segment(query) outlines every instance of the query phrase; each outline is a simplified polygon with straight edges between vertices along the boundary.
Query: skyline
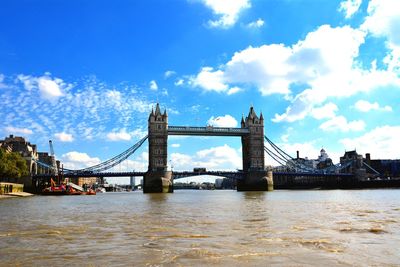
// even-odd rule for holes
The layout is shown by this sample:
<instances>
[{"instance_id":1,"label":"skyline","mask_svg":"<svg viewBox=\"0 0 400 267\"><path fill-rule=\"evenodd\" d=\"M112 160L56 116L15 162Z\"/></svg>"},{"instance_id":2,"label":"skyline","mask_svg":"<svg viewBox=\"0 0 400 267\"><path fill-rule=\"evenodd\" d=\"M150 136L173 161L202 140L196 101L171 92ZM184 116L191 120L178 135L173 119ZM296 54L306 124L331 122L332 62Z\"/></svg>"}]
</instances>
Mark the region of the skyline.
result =
<instances>
[{"instance_id":1,"label":"skyline","mask_svg":"<svg viewBox=\"0 0 400 267\"><path fill-rule=\"evenodd\" d=\"M396 114L400 109L398 94L400 85L400 4L397 0L295 1L261 1L239 0L229 2L218 0L189 1L120 1L110 6L107 2L75 1L64 2L42 1L9 1L4 3L0 15L0 94L2 101L0 134L2 139L10 134L23 136L32 143L36 143L40 151L48 151L48 139L53 140L57 159L61 160L66 168L80 168L96 164L123 152L147 134L147 119L152 107L158 102L168 111L170 125L239 127L242 114L246 116L251 105L264 116L265 134L293 157L298 149L301 157L316 158L323 147L336 164L346 150L357 150L360 154L371 153L371 158L398 159L400 125ZM169 160L176 170L189 170L195 167L205 167L209 169L240 169L242 161L240 138L176 137L170 136L169 141ZM147 143L127 162L120 169L147 170ZM267 158L267 164L274 163Z\"/></svg>"}]
</instances>

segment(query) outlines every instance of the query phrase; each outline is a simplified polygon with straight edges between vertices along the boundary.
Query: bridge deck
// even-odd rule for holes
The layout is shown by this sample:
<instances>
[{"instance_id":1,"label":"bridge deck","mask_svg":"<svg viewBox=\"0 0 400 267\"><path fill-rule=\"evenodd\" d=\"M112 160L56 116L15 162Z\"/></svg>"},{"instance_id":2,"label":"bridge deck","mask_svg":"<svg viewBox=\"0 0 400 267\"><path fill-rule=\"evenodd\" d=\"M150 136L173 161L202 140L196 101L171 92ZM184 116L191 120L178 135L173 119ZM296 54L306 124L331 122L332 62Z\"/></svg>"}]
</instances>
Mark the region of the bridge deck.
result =
<instances>
[{"instance_id":1,"label":"bridge deck","mask_svg":"<svg viewBox=\"0 0 400 267\"><path fill-rule=\"evenodd\" d=\"M243 179L244 172L238 171L207 171L203 172L183 171L174 171L173 174L174 179L178 179L193 176L208 175L225 177L237 179ZM144 176L146 172L91 172L76 172L64 173L63 176L71 178L78 177L127 177ZM273 176L308 177L350 177L355 175L348 173L309 173L281 172L273 172ZM39 178L54 177L54 174L39 174L32 177Z\"/></svg>"},{"instance_id":2,"label":"bridge deck","mask_svg":"<svg viewBox=\"0 0 400 267\"><path fill-rule=\"evenodd\" d=\"M205 127L201 127L181 126L168 126L168 135L186 135L209 136L243 136L249 134L249 130L246 128L238 128L216 127L209 126Z\"/></svg>"}]
</instances>

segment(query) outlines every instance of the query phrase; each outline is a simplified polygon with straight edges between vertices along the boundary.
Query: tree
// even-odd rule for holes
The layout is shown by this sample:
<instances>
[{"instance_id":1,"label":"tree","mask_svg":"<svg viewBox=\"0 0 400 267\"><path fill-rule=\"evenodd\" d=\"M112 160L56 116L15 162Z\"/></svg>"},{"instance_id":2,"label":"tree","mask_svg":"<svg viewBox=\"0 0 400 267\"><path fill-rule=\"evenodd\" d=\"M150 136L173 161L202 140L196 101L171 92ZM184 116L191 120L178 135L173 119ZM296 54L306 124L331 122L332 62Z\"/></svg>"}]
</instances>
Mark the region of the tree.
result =
<instances>
[{"instance_id":1,"label":"tree","mask_svg":"<svg viewBox=\"0 0 400 267\"><path fill-rule=\"evenodd\" d=\"M4 150L5 149L0 148L0 180L3 181L17 181L21 178L27 176L29 173L28 168L26 162L20 154L16 152L9 153Z\"/></svg>"}]
</instances>

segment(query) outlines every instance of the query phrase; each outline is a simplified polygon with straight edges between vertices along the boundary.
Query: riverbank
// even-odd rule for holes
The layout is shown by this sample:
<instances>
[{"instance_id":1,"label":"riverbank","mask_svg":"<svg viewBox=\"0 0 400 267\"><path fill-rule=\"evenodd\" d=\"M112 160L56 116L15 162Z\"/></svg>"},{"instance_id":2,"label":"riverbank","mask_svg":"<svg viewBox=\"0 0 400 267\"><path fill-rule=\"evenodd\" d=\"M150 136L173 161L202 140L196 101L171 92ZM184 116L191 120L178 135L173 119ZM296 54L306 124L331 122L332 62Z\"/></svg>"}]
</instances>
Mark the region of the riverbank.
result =
<instances>
[{"instance_id":1,"label":"riverbank","mask_svg":"<svg viewBox=\"0 0 400 267\"><path fill-rule=\"evenodd\" d=\"M395 178L397 179L373 180L358 181L356 180L326 180L322 179L318 180L308 179L294 179L288 180L283 183L280 181L274 184L274 189L279 190L279 189L290 190L296 190L319 189L391 189L400 188L400 178Z\"/></svg>"},{"instance_id":2,"label":"riverbank","mask_svg":"<svg viewBox=\"0 0 400 267\"><path fill-rule=\"evenodd\" d=\"M400 261L398 246L400 242L400 195L398 190L317 190L295 191L277 190L273 192L238 192L231 190L177 190L172 194L144 194L140 192L105 193L90 197L53 197L37 196L29 198L0 201L1 218L0 229L1 237L0 266L204 266L398 266Z\"/></svg>"},{"instance_id":3,"label":"riverbank","mask_svg":"<svg viewBox=\"0 0 400 267\"><path fill-rule=\"evenodd\" d=\"M3 199L15 197L28 197L33 196L35 195L30 193L24 192L16 192L12 193L0 194L0 199Z\"/></svg>"}]
</instances>

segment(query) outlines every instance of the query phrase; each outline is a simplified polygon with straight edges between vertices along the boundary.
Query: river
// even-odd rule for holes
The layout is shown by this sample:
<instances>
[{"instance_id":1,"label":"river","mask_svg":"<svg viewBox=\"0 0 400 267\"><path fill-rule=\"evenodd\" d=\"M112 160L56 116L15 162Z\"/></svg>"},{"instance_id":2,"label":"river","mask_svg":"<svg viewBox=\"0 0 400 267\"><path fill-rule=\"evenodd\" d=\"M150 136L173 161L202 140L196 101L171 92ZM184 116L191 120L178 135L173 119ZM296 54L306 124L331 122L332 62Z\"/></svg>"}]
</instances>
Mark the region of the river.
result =
<instances>
[{"instance_id":1,"label":"river","mask_svg":"<svg viewBox=\"0 0 400 267\"><path fill-rule=\"evenodd\" d=\"M231 191L205 191L177 190L172 194L144 194L140 192L98 194L94 196L37 196L25 198L0 199L0 266L213 266L400 266L400 190L327 190L255 192L250 193Z\"/></svg>"}]
</instances>

